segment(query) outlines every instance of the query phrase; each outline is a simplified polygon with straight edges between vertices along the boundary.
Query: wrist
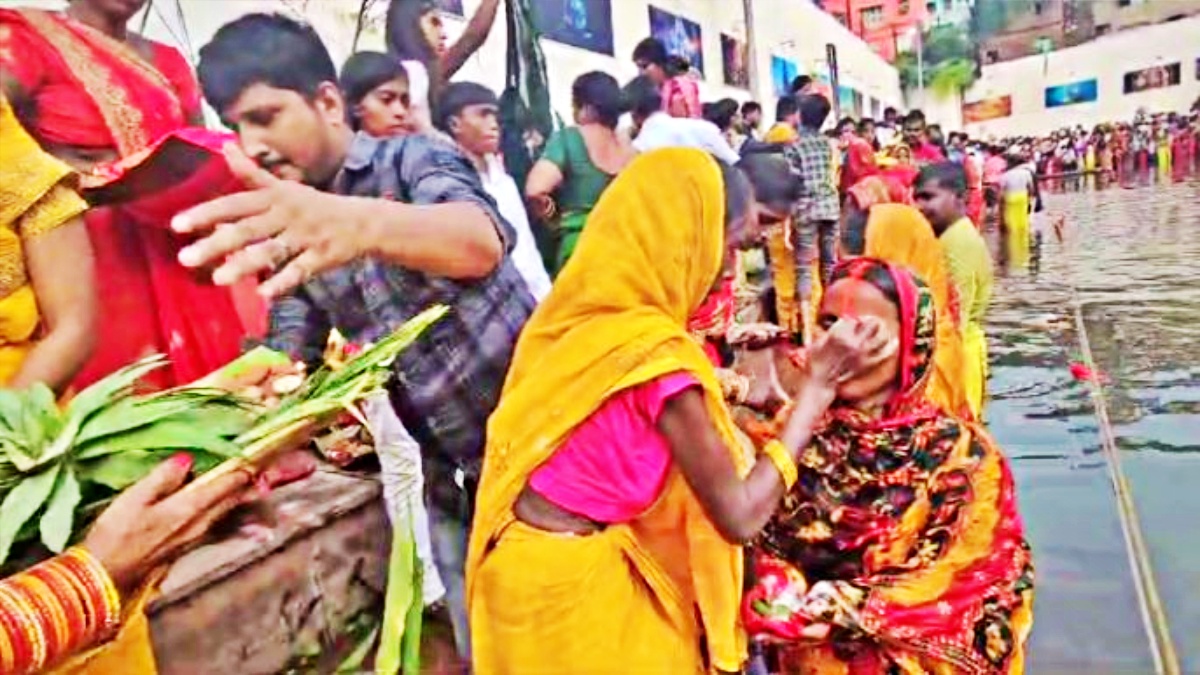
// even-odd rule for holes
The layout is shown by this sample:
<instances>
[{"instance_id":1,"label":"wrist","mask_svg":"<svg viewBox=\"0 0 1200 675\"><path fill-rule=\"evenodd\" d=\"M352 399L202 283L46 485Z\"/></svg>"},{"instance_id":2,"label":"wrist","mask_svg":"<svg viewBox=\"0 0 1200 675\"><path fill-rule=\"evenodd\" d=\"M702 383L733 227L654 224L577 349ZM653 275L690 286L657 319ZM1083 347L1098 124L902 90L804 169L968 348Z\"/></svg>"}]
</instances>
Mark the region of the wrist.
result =
<instances>
[{"instance_id":1,"label":"wrist","mask_svg":"<svg viewBox=\"0 0 1200 675\"><path fill-rule=\"evenodd\" d=\"M361 257L377 256L381 254L386 236L385 229L386 218L382 218L371 208L373 200L351 198L344 208L340 208L340 217L350 224L351 228L349 234L354 243L353 247L356 256Z\"/></svg>"}]
</instances>

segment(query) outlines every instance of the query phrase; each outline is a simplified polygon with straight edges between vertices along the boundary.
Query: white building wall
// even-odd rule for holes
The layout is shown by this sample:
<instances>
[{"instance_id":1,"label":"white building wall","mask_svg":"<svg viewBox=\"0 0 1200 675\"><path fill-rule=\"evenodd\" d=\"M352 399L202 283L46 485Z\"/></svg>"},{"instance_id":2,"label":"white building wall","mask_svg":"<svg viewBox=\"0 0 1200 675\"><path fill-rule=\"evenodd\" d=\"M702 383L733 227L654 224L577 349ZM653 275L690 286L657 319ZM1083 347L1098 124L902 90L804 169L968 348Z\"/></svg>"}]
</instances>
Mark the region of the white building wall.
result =
<instances>
[{"instance_id":1,"label":"white building wall","mask_svg":"<svg viewBox=\"0 0 1200 675\"><path fill-rule=\"evenodd\" d=\"M1187 110L1200 96L1197 41L1200 36L1200 16L1183 20L1119 32L1079 46L984 67L981 77L966 94L967 102L1011 94L1013 114L1009 117L968 125L968 132L980 136L996 135L1039 134L1078 124L1089 128L1099 123L1131 119L1140 107L1150 112ZM1123 92L1123 75L1131 71L1176 62L1182 64L1180 85L1130 94ZM1098 97L1095 102L1048 108L1044 104L1045 87L1092 79L1098 79Z\"/></svg>"},{"instance_id":2,"label":"white building wall","mask_svg":"<svg viewBox=\"0 0 1200 675\"><path fill-rule=\"evenodd\" d=\"M637 74L630 56L637 42L650 34L648 8L650 4L698 23L703 31L705 74L701 85L702 101L728 97L743 101L754 98L762 103L769 117L775 107L770 76L770 56L772 52L794 60L801 69L824 67L826 42L837 43L842 83L888 105L899 105L902 99L895 70L835 20L810 3L799 0L753 0L758 44L758 86L754 92L724 85L720 33L726 33L746 42L747 36L741 0L612 0L614 56L604 55L545 39L542 43L548 66L552 106L566 119L570 119L570 85L578 75L593 70L607 71L623 83ZM183 18L177 14L175 0L155 0L145 27L147 36L179 47L193 62L199 48L208 41L220 26L242 14L257 11L281 11L306 18L319 32L339 66L350 55L359 0L179 0ZM454 79L478 81L499 91L504 87L506 33L502 15L497 21L485 45L465 65ZM359 49L383 49L382 25L369 29L359 40ZM0 0L0 6L31 6L62 8L64 0ZM463 29L466 21L448 16L444 22L452 41ZM469 16L479 4L479 0L464 0L465 13ZM141 25L140 16L132 22L135 28Z\"/></svg>"}]
</instances>

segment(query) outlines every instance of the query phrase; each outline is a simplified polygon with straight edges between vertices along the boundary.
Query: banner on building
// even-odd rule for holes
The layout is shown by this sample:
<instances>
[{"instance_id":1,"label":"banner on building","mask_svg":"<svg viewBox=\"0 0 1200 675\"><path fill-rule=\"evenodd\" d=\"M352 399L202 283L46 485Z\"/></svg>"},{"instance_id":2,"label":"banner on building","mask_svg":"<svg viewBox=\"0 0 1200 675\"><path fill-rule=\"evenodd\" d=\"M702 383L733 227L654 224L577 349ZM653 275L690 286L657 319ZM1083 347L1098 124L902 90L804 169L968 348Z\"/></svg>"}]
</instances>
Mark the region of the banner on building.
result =
<instances>
[{"instance_id":1,"label":"banner on building","mask_svg":"<svg viewBox=\"0 0 1200 675\"><path fill-rule=\"evenodd\" d=\"M1128 94L1179 85L1181 81L1181 64L1178 62L1167 65L1159 65L1125 73L1123 80L1124 86L1124 93Z\"/></svg>"},{"instance_id":2,"label":"banner on building","mask_svg":"<svg viewBox=\"0 0 1200 675\"><path fill-rule=\"evenodd\" d=\"M726 85L742 88L749 88L749 67L748 44L726 34L721 34L720 38L723 58L723 69L724 81Z\"/></svg>"},{"instance_id":3,"label":"banner on building","mask_svg":"<svg viewBox=\"0 0 1200 675\"><path fill-rule=\"evenodd\" d=\"M1044 96L1044 104L1046 108L1052 108L1097 101L1098 95L1098 80L1094 79L1084 80L1045 88Z\"/></svg>"},{"instance_id":4,"label":"banner on building","mask_svg":"<svg viewBox=\"0 0 1200 675\"><path fill-rule=\"evenodd\" d=\"M788 94L792 80L799 74L799 72L795 62L785 58L775 55L771 55L771 74L773 89L776 97L782 97Z\"/></svg>"},{"instance_id":5,"label":"banner on building","mask_svg":"<svg viewBox=\"0 0 1200 675\"><path fill-rule=\"evenodd\" d=\"M552 40L602 54L614 55L611 0L531 0L538 28L544 36Z\"/></svg>"},{"instance_id":6,"label":"banner on building","mask_svg":"<svg viewBox=\"0 0 1200 675\"><path fill-rule=\"evenodd\" d=\"M669 54L685 58L696 71L704 73L704 64L701 27L695 22L653 6L648 6L651 35L663 42Z\"/></svg>"},{"instance_id":7,"label":"banner on building","mask_svg":"<svg viewBox=\"0 0 1200 675\"><path fill-rule=\"evenodd\" d=\"M1012 115L1012 98L1010 94L1005 96L994 97L968 103L964 102L962 106L962 117L964 123L976 123L996 119L1004 118Z\"/></svg>"}]
</instances>

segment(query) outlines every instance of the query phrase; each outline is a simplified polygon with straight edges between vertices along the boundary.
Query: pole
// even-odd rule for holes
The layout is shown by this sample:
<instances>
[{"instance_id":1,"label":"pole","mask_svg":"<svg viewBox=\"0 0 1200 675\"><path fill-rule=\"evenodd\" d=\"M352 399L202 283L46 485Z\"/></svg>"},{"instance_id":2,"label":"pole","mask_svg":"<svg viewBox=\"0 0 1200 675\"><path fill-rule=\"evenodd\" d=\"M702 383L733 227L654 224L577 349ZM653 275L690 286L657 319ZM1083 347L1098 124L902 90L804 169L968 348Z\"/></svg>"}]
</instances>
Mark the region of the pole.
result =
<instances>
[{"instance_id":1,"label":"pole","mask_svg":"<svg viewBox=\"0 0 1200 675\"><path fill-rule=\"evenodd\" d=\"M919 27L917 33L916 45L917 65L918 89L920 96L922 106L926 105L925 104L924 62L923 57L923 36Z\"/></svg>"},{"instance_id":2,"label":"pole","mask_svg":"<svg viewBox=\"0 0 1200 675\"><path fill-rule=\"evenodd\" d=\"M760 84L757 51L757 44L753 6L754 0L742 0L743 10L743 19L745 26L747 66L750 88L753 97L760 97L761 93L759 89Z\"/></svg>"}]
</instances>

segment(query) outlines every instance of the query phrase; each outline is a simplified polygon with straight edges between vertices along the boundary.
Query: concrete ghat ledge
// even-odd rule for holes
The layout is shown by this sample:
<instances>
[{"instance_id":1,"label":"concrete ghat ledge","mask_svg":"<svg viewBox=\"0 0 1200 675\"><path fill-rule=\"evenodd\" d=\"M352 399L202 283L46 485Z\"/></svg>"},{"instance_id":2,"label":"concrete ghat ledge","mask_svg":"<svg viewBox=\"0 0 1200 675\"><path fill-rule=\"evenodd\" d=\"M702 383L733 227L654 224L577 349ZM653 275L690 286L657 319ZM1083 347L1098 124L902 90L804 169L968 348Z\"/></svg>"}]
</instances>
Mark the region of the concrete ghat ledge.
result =
<instances>
[{"instance_id":1,"label":"concrete ghat ledge","mask_svg":"<svg viewBox=\"0 0 1200 675\"><path fill-rule=\"evenodd\" d=\"M353 617L380 604L385 583L390 530L375 476L322 469L307 479L276 490L251 512L239 515L216 541L190 552L172 567L156 600L150 605L151 632L159 670L162 675L251 675L282 672L295 657L334 643Z\"/></svg>"}]
</instances>

